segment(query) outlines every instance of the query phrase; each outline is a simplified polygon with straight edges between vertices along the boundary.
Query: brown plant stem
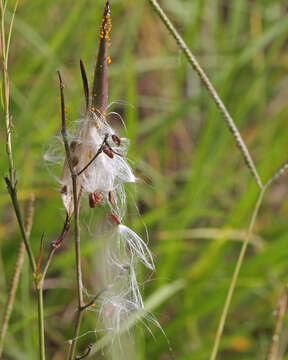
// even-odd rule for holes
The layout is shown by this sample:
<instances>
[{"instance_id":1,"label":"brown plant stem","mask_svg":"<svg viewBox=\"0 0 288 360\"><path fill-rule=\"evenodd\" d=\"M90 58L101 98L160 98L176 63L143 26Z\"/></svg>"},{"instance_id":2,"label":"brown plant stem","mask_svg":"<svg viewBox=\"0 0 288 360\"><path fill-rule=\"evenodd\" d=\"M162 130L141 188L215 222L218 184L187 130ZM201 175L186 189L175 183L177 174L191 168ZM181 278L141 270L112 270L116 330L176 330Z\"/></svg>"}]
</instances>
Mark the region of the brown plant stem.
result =
<instances>
[{"instance_id":1,"label":"brown plant stem","mask_svg":"<svg viewBox=\"0 0 288 360\"><path fill-rule=\"evenodd\" d=\"M91 165L102 152L103 150L103 146L106 142L108 137L108 135L105 135L104 139L101 145L96 153L90 161L77 173L77 176L79 176Z\"/></svg>"},{"instance_id":2,"label":"brown plant stem","mask_svg":"<svg viewBox=\"0 0 288 360\"><path fill-rule=\"evenodd\" d=\"M61 234L59 235L57 240L53 242L52 242L50 251L48 257L46 261L46 264L43 270L42 275L42 282L44 282L49 267L51 263L53 257L56 251L62 243L70 228L70 220L67 214Z\"/></svg>"},{"instance_id":3,"label":"brown plant stem","mask_svg":"<svg viewBox=\"0 0 288 360\"><path fill-rule=\"evenodd\" d=\"M61 75L60 71L58 71L58 74L60 86L61 108L61 113L62 125L61 132L65 147L66 157L70 171L72 180L73 191L74 211L74 222L75 220L74 229L75 250L76 268L77 292L78 306L74 335L68 356L69 359L74 359L76 350L77 338L80 329L82 317L82 313L81 309L83 305L82 280L81 260L80 239L79 211L79 203L77 193L77 173L74 171L71 158L70 150L68 142L66 128L65 109L64 88L64 84Z\"/></svg>"}]
</instances>

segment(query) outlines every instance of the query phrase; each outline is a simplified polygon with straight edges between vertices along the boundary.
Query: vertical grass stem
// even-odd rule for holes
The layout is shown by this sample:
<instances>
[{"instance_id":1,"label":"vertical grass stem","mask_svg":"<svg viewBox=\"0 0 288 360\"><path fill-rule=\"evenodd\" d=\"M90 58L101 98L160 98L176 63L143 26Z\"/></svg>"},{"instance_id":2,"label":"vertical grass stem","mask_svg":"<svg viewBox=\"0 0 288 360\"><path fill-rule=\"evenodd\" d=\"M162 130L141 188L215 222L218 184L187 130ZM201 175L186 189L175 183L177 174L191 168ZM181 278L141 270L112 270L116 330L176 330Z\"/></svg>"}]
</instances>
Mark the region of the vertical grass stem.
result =
<instances>
[{"instance_id":1,"label":"vertical grass stem","mask_svg":"<svg viewBox=\"0 0 288 360\"><path fill-rule=\"evenodd\" d=\"M227 125L236 142L237 145L251 173L255 179L257 184L260 189L262 189L263 185L255 165L251 157L247 147L244 142L241 135L234 122L231 116L211 82L201 66L184 41L160 6L157 0L148 0L157 14L171 34L176 41L179 47L185 56L189 63L196 72L200 78L203 84L206 88L220 111L223 115Z\"/></svg>"}]
</instances>

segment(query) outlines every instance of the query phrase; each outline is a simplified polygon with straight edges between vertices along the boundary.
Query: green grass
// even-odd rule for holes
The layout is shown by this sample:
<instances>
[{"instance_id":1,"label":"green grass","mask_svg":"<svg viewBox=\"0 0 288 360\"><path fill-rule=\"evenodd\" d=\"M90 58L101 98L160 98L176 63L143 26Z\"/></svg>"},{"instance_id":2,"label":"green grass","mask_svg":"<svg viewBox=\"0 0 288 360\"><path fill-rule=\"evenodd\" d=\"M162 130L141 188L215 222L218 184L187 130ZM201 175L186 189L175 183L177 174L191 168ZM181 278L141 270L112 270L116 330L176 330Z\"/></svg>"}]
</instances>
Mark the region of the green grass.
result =
<instances>
[{"instance_id":1,"label":"green grass","mask_svg":"<svg viewBox=\"0 0 288 360\"><path fill-rule=\"evenodd\" d=\"M246 230L257 195L257 188L216 107L168 33L146 1L112 1L112 46L110 50L112 61L109 71L110 101L126 101L129 105L114 105L113 109L123 114L132 144L129 154L140 180L135 192L133 187L129 188L142 213L141 220L131 204L127 221L140 233L145 233L142 220L148 227L151 247L155 257L157 271L145 285L145 299L154 299L152 312L162 325L170 344L157 327L152 327L156 342L142 324L131 333L136 339L137 359L169 359L174 355L177 360L209 359L220 315L241 244L224 235L208 238L183 238L183 230L202 228ZM19 197L24 207L32 190L36 193L36 213L31 240L34 251L38 254L41 232L46 232L46 251L59 232L65 218L56 184L48 173L42 158L44 147L60 129L58 90L56 69L61 69L66 85L65 89L70 121L79 118L84 105L79 65L80 57L86 63L91 82L97 45L98 26L103 6L103 1L39 1L35 2L21 1L16 14L10 52L11 108L14 123L13 146L18 178ZM288 27L286 2L267 0L204 1L163 0L161 4L201 63L233 117L255 161L262 179L266 180L287 157L287 110L288 66L287 45ZM249 244L220 347L219 359L236 360L265 359L272 335L274 320L273 312L282 288L288 281L287 242L288 185L285 174L266 195L255 229L264 244L259 248ZM51 287L44 295L47 344L47 358L64 358L65 341L71 337L75 301L73 240L71 236L53 260L48 276ZM23 271L5 347L7 359L37 359L37 314L31 274L27 263ZM0 265L0 309L5 302L19 241L18 230L3 180L1 188ZM101 222L100 216L95 220L86 212L82 217L82 246L85 286L96 293L99 286L95 269L101 239L93 237L85 224L92 222L91 229ZM2 120L0 169L2 177L8 172L5 155L4 125ZM82 332L97 328L97 315L89 312L85 317ZM98 342L102 334L91 335L81 338L80 345L83 352L89 342ZM179 280L183 285L162 298L164 287ZM287 323L286 317L280 342L285 350ZM166 237L160 236L163 231L173 234ZM113 124L120 128L120 122L114 119ZM12 11L13 1L7 5Z\"/></svg>"}]
</instances>

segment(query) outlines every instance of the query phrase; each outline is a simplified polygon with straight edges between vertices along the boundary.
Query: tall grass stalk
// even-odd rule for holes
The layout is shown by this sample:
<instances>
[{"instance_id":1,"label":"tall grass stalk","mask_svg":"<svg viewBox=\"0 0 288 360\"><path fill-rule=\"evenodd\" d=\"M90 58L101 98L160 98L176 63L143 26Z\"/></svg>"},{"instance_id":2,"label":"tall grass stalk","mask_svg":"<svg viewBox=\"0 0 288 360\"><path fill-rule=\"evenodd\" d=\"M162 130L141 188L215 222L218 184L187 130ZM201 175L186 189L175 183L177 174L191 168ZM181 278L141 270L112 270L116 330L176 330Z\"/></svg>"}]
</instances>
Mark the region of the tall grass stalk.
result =
<instances>
[{"instance_id":1,"label":"tall grass stalk","mask_svg":"<svg viewBox=\"0 0 288 360\"><path fill-rule=\"evenodd\" d=\"M259 188L262 189L263 185L253 160L243 139L239 131L236 126L234 121L223 102L203 69L196 58L188 47L183 39L173 25L157 1L158 0L148 0L157 14L171 34L176 41L181 51L182 51L189 63L196 72L201 80L203 84L208 91L220 111L223 115L227 125L235 140L238 147L239 148L244 159Z\"/></svg>"},{"instance_id":2,"label":"tall grass stalk","mask_svg":"<svg viewBox=\"0 0 288 360\"><path fill-rule=\"evenodd\" d=\"M3 85L3 97L2 102L5 116L6 134L6 149L9 166L9 176L5 177L7 187L18 223L20 231L28 256L31 269L34 275L36 271L36 263L30 243L28 234L25 229L24 223L17 195L17 187L16 172L13 161L12 142L11 131L12 133L12 118L9 111L10 93L10 85L8 67L8 62L10 43L14 20L15 15L19 1L16 1L8 33L8 36L6 40L5 19L6 4L2 0L0 1L1 15L1 41L0 48L2 69ZM35 280L38 308L38 319L39 355L41 360L45 360L44 326L44 321L43 298L42 287L38 288L38 285Z\"/></svg>"},{"instance_id":3,"label":"tall grass stalk","mask_svg":"<svg viewBox=\"0 0 288 360\"><path fill-rule=\"evenodd\" d=\"M4 343L10 319L14 304L16 293L18 287L20 276L24 261L25 249L25 245L23 241L21 241L18 250L14 269L10 288L6 305L4 310L4 314L3 319L1 326L0 339L0 359L2 355ZM30 236L33 220L34 214L34 199L35 201L34 195L32 195L28 206L26 220L25 229L28 239Z\"/></svg>"},{"instance_id":4,"label":"tall grass stalk","mask_svg":"<svg viewBox=\"0 0 288 360\"><path fill-rule=\"evenodd\" d=\"M249 243L253 230L263 199L266 188L265 186L260 192L257 199L251 218L247 234L245 240L242 245L236 264L234 271L228 291L223 308L218 326L210 359L211 360L215 360L218 352L220 342L223 332L227 317L231 302L234 292L238 278L241 267L243 262L247 247Z\"/></svg>"},{"instance_id":5,"label":"tall grass stalk","mask_svg":"<svg viewBox=\"0 0 288 360\"><path fill-rule=\"evenodd\" d=\"M288 163L286 162L272 175L264 186L263 185L257 169L246 145L242 138L240 133L226 107L201 66L195 57L158 3L157 0L148 0L165 26L176 41L179 47L192 67L196 72L224 117L227 125L235 140L237 145L240 150L243 157L260 190L258 197L253 210L246 237L243 243L239 254L223 308L217 330L211 355L209 360L215 360L218 353L220 341L222 336L228 313L240 271L245 255L261 205L262 204L264 195L268 187L272 185L284 172L288 167Z\"/></svg>"}]
</instances>

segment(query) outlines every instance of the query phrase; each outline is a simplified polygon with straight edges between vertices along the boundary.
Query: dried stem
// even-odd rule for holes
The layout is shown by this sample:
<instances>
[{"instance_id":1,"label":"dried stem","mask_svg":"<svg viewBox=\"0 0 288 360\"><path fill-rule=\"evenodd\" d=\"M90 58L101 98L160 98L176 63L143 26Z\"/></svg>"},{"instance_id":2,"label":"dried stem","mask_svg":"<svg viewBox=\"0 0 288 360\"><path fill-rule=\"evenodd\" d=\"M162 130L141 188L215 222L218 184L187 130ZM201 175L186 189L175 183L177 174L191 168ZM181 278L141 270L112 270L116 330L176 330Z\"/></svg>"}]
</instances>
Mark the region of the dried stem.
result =
<instances>
[{"instance_id":1,"label":"dried stem","mask_svg":"<svg viewBox=\"0 0 288 360\"><path fill-rule=\"evenodd\" d=\"M274 328L274 332L272 338L268 353L267 360L277 360L278 356L279 343L279 339L280 335L283 325L284 316L287 308L287 284L284 289L282 291L280 295L277 307L276 314L276 319Z\"/></svg>"},{"instance_id":2,"label":"dried stem","mask_svg":"<svg viewBox=\"0 0 288 360\"><path fill-rule=\"evenodd\" d=\"M101 145L96 153L90 161L77 173L77 176L79 176L91 165L102 152L103 150L103 145L107 143L106 142L108 137L108 135L105 135L104 139Z\"/></svg>"},{"instance_id":3,"label":"dried stem","mask_svg":"<svg viewBox=\"0 0 288 360\"><path fill-rule=\"evenodd\" d=\"M67 214L62 231L57 240L55 241L51 244L51 248L47 259L46 264L42 273L42 280L40 280L44 283L48 269L51 263L51 262L56 250L57 250L62 243L70 228L70 219Z\"/></svg>"},{"instance_id":4,"label":"dried stem","mask_svg":"<svg viewBox=\"0 0 288 360\"><path fill-rule=\"evenodd\" d=\"M64 143L66 153L66 157L70 171L72 180L73 191L74 211L74 222L75 220L74 229L75 248L76 268L77 290L78 308L74 333L74 338L69 352L68 359L74 359L75 357L77 338L80 329L82 317L82 313L81 309L83 305L82 280L81 260L80 243L80 236L79 213L79 203L77 193L77 173L74 171L71 158L70 150L68 142L66 129L65 108L64 90L64 86L60 72L58 70L58 74L60 85L61 106L62 126L61 131Z\"/></svg>"},{"instance_id":5,"label":"dried stem","mask_svg":"<svg viewBox=\"0 0 288 360\"><path fill-rule=\"evenodd\" d=\"M262 189L263 185L255 165L251 157L247 147L244 142L239 131L236 126L233 120L226 107L220 98L217 92L204 71L184 41L158 3L157 0L148 0L162 21L173 37L176 41L179 47L192 67L196 72L200 78L203 84L206 88L216 104L218 108L223 115L227 125L236 142L237 145L240 150L243 157L251 173L255 179L259 188Z\"/></svg>"},{"instance_id":6,"label":"dried stem","mask_svg":"<svg viewBox=\"0 0 288 360\"><path fill-rule=\"evenodd\" d=\"M72 343L69 349L68 355L67 359L71 360L75 358L76 348L76 342L79 336L79 333L83 315L84 311L89 308L102 293L107 290L107 287L105 287L94 296L91 301L84 305L79 308L76 317L76 321L75 326ZM87 355L84 356L84 357L80 357L80 359L88 356L91 350L90 350ZM74 346L72 345L75 344Z\"/></svg>"},{"instance_id":7,"label":"dried stem","mask_svg":"<svg viewBox=\"0 0 288 360\"><path fill-rule=\"evenodd\" d=\"M85 353L81 356L77 356L76 359L77 360L81 360L87 357L87 355L88 357L92 349L92 344L89 344Z\"/></svg>"},{"instance_id":8,"label":"dried stem","mask_svg":"<svg viewBox=\"0 0 288 360\"><path fill-rule=\"evenodd\" d=\"M1 359L6 334L8 327L11 314L13 309L16 293L18 286L19 280L23 265L25 252L25 245L23 241L21 241L17 254L17 256L13 274L12 278L11 285L7 301L4 311L3 321L2 321L0 337L0 357ZM34 214L34 199L35 201L34 195L32 195L28 206L26 218L25 229L28 239L30 236Z\"/></svg>"}]
</instances>

